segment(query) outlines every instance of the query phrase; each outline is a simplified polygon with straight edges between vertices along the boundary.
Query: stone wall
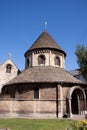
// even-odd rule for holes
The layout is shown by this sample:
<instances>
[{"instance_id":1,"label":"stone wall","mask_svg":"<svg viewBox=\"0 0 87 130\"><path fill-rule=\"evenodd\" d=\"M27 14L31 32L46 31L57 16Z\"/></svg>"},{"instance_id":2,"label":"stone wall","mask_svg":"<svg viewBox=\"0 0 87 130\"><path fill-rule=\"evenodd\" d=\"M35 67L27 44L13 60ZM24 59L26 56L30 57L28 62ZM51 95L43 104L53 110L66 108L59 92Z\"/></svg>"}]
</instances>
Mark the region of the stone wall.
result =
<instances>
[{"instance_id":1,"label":"stone wall","mask_svg":"<svg viewBox=\"0 0 87 130\"><path fill-rule=\"evenodd\" d=\"M11 93L12 91L11 89L14 87L16 89L12 89L15 90L15 96L14 98L10 98L10 96L5 94L4 97L2 94L3 101L1 98L0 105L0 112L7 112L5 111L15 113L17 114L18 113L26 114L27 113L31 115L31 113L33 114L42 113L49 114L47 113L52 113L52 114L54 113L55 115L58 114L58 117L62 117L65 112L66 114L67 106L67 102L66 97L68 96L66 96L69 89L70 88L66 85L67 86L62 86L61 84L57 85L56 83L50 84L52 83L42 83L44 84L38 83L32 83L34 84L30 83L32 84L22 84L18 85L9 87L9 90L11 90ZM34 99L34 88L37 87L39 88L39 99ZM6 100L7 99L9 100Z\"/></svg>"},{"instance_id":2,"label":"stone wall","mask_svg":"<svg viewBox=\"0 0 87 130\"><path fill-rule=\"evenodd\" d=\"M50 114L56 115L54 116L56 117L57 104L56 99L56 84L45 83L43 84L38 83L36 84L24 84L16 86L15 87L16 95L15 93L15 98L9 98L10 96L5 94L3 98L3 94L2 97L0 100L0 113L10 113L8 114L14 113L14 115L17 114L28 114L28 116L34 114L32 115L36 114L40 114L42 113L47 115ZM34 87L39 87L39 99L34 99ZM10 89L9 87L10 91L12 89L12 85Z\"/></svg>"},{"instance_id":3,"label":"stone wall","mask_svg":"<svg viewBox=\"0 0 87 130\"><path fill-rule=\"evenodd\" d=\"M30 66L28 67L35 66L40 66L43 64L39 65L38 64L38 59L39 55L43 54L43 56L44 54L46 59L45 66L54 66L59 67L57 64L56 66L54 60L56 55L57 56L60 58L60 67L63 68L65 67L64 63L65 65L64 61L65 62L64 58L64 54L63 54L59 52L52 51L48 50L43 50L45 51L39 51L38 53L34 53L34 52L30 54L27 54L25 58L25 68L27 68L27 61L28 57L30 60Z\"/></svg>"},{"instance_id":4,"label":"stone wall","mask_svg":"<svg viewBox=\"0 0 87 130\"><path fill-rule=\"evenodd\" d=\"M3 64L0 65L0 93L1 91L2 86L12 79L17 76L18 72L18 69L10 59L6 60ZM6 73L6 68L7 64L11 64L12 65L11 72L12 73Z\"/></svg>"},{"instance_id":5,"label":"stone wall","mask_svg":"<svg viewBox=\"0 0 87 130\"><path fill-rule=\"evenodd\" d=\"M25 114L26 116L26 113L28 117L29 116L33 114L42 114L40 113L45 114L54 114L56 117L56 101L51 101L53 100L48 101L44 100L8 100L10 101L6 100L1 100L0 103L0 114L7 114L7 112L9 117L12 113L14 117L16 114L22 114L20 115Z\"/></svg>"},{"instance_id":6,"label":"stone wall","mask_svg":"<svg viewBox=\"0 0 87 130\"><path fill-rule=\"evenodd\" d=\"M39 100L55 100L56 98L56 84L52 84L48 83L49 84L44 83L42 84L39 83L35 84L24 84L15 86L16 90L15 91L17 92L13 92L17 94L15 94L15 98L20 98L27 99L32 100L30 99L34 100L34 88L37 87L39 88Z\"/></svg>"},{"instance_id":7,"label":"stone wall","mask_svg":"<svg viewBox=\"0 0 87 130\"><path fill-rule=\"evenodd\" d=\"M72 87L68 85L70 84L67 85L66 83L64 86L63 84L62 91L63 94L62 95L62 100L63 110L63 114L67 112L69 113L69 105L67 101L69 100L67 100L67 96L69 89Z\"/></svg>"}]
</instances>

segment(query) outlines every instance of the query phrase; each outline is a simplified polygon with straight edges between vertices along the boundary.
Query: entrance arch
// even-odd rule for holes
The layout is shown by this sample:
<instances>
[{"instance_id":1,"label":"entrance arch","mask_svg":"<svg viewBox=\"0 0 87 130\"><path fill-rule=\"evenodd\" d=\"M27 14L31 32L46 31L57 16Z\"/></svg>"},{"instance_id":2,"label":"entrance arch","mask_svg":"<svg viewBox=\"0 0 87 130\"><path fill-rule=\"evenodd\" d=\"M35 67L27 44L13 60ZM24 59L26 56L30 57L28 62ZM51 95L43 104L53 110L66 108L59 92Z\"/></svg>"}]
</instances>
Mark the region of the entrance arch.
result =
<instances>
[{"instance_id":1,"label":"entrance arch","mask_svg":"<svg viewBox=\"0 0 87 130\"><path fill-rule=\"evenodd\" d=\"M71 88L68 92L67 99L68 97L69 103L69 108L70 112L69 110L70 114L70 115L75 114L84 114L85 113L86 103L85 105L86 97L84 89L82 89L82 88L78 86L75 86Z\"/></svg>"},{"instance_id":2,"label":"entrance arch","mask_svg":"<svg viewBox=\"0 0 87 130\"><path fill-rule=\"evenodd\" d=\"M74 90L71 95L71 102L72 114L81 114L85 109L84 98L85 100L84 95L84 94L82 90L78 88L74 89Z\"/></svg>"}]
</instances>

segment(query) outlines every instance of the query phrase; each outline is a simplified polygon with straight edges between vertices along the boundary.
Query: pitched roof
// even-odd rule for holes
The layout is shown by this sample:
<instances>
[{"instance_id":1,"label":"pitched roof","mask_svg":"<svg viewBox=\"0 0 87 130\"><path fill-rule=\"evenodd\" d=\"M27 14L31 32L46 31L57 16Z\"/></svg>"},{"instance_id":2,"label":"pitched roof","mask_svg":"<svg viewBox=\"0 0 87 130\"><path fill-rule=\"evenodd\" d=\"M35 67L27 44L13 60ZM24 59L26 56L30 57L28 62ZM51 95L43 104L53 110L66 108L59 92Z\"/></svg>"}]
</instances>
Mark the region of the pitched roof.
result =
<instances>
[{"instance_id":1,"label":"pitched roof","mask_svg":"<svg viewBox=\"0 0 87 130\"><path fill-rule=\"evenodd\" d=\"M37 49L54 49L61 52L66 56L66 54L56 42L45 30L37 39L33 44L28 50L25 54L25 56L27 52Z\"/></svg>"},{"instance_id":2,"label":"pitched roof","mask_svg":"<svg viewBox=\"0 0 87 130\"><path fill-rule=\"evenodd\" d=\"M6 60L1 64L0 65L1 66L5 64L11 64L17 69L18 69L19 72L22 72L20 70L11 59L7 58L9 59Z\"/></svg>"},{"instance_id":3,"label":"pitched roof","mask_svg":"<svg viewBox=\"0 0 87 130\"><path fill-rule=\"evenodd\" d=\"M11 84L26 83L44 83L42 82L47 83L45 82L54 83L54 82L58 83L62 82L63 83L73 83L82 84L84 83L80 80L79 80L71 75L71 74L63 69L64 68L50 66L46 67L48 66L45 66L41 67L33 67L25 70L12 80L10 82L9 81L7 85Z\"/></svg>"}]
</instances>

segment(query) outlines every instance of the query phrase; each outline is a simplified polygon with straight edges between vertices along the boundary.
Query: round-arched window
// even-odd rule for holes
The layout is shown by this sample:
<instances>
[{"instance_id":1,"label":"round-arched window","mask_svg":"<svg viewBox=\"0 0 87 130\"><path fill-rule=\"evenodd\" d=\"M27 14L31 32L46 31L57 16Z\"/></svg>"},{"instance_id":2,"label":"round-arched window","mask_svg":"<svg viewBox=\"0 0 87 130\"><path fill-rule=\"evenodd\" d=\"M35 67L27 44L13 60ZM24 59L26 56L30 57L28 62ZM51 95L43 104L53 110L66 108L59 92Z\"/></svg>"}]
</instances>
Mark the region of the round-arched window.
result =
<instances>
[{"instance_id":1,"label":"round-arched window","mask_svg":"<svg viewBox=\"0 0 87 130\"><path fill-rule=\"evenodd\" d=\"M60 59L57 55L54 60L55 61L55 65L61 66L60 65Z\"/></svg>"},{"instance_id":2,"label":"round-arched window","mask_svg":"<svg viewBox=\"0 0 87 130\"><path fill-rule=\"evenodd\" d=\"M12 65L11 64L7 64L6 69L6 73L11 73Z\"/></svg>"},{"instance_id":3,"label":"round-arched window","mask_svg":"<svg viewBox=\"0 0 87 130\"><path fill-rule=\"evenodd\" d=\"M45 64L45 55L41 54L40 56L39 54L38 61L39 66L41 64Z\"/></svg>"}]
</instances>

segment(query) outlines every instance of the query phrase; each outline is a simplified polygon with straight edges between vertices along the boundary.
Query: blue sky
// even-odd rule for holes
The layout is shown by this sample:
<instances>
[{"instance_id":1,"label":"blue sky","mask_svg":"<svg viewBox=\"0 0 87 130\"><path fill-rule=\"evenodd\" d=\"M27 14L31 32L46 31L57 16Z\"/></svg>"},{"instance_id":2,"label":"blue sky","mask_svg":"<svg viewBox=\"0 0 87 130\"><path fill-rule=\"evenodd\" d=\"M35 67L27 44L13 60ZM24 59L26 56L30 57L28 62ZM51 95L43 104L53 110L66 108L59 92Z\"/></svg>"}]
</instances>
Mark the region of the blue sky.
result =
<instances>
[{"instance_id":1,"label":"blue sky","mask_svg":"<svg viewBox=\"0 0 87 130\"><path fill-rule=\"evenodd\" d=\"M24 54L32 44L44 30L44 22L47 21L47 30L48 32L52 37L61 47L67 54L66 60L65 62L66 70L70 70L78 68L78 67L75 54L76 45L78 44L82 44L87 47L87 0L0 0L0 64L4 62L8 57L8 53L12 53L12 59L16 66L22 70L25 66L25 61Z\"/></svg>"}]
</instances>

